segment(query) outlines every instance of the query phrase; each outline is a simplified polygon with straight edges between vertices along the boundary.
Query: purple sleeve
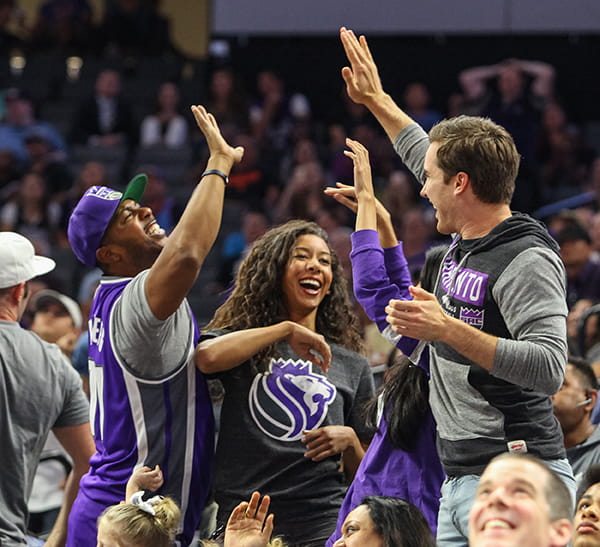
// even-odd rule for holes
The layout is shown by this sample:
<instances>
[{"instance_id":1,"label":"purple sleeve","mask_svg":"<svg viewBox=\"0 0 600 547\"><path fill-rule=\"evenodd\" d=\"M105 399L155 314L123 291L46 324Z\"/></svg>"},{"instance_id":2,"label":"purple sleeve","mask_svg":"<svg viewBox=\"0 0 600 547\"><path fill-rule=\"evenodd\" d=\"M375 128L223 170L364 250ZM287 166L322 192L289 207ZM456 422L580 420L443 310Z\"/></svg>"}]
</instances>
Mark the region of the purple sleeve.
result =
<instances>
[{"instance_id":1,"label":"purple sleeve","mask_svg":"<svg viewBox=\"0 0 600 547\"><path fill-rule=\"evenodd\" d=\"M402 249L402 242L395 247L385 250L381 248L377 232L373 230L362 230L352 233L352 250L350 256L352 264L354 294L370 319L376 323L381 332L387 327L385 308L390 299L411 299L408 288L411 283L410 273Z\"/></svg>"}]
</instances>

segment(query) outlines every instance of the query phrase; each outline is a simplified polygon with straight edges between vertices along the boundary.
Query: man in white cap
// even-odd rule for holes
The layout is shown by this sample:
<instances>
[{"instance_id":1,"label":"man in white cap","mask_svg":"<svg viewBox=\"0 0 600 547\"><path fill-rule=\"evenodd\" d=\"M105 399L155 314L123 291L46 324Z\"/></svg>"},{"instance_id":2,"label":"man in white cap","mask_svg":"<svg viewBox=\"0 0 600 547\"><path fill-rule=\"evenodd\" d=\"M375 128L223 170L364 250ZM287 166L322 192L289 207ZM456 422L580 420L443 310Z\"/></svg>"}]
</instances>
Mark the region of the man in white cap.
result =
<instances>
[{"instance_id":1,"label":"man in white cap","mask_svg":"<svg viewBox=\"0 0 600 547\"><path fill-rule=\"evenodd\" d=\"M29 292L27 282L54 269L55 264L53 260L35 255L33 246L24 236L11 232L0 232L0 405L0 443L2 447L3 463L0 473L0 544L4 546L26 545L27 500L30 492L35 469L48 434L51 429L73 460L73 469L66 487L65 502L46 545L64 545L68 514L73 500L77 492L79 480L87 468L89 458L93 452L93 443L90 433L87 402L82 390L79 375L70 365L57 346L42 341L37 335L20 327L19 322L27 303Z\"/></svg>"}]
</instances>

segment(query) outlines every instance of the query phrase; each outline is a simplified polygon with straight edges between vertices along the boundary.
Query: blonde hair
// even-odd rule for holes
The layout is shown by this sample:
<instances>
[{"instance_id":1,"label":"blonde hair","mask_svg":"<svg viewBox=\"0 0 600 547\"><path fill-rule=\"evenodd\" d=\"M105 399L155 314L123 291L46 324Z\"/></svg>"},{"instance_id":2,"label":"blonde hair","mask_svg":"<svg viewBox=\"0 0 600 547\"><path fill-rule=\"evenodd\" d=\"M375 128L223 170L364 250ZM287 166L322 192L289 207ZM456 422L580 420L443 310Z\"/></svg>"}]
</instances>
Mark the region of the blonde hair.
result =
<instances>
[{"instance_id":1,"label":"blonde hair","mask_svg":"<svg viewBox=\"0 0 600 547\"><path fill-rule=\"evenodd\" d=\"M171 498L166 497L153 504L155 515L150 513L131 503L124 503L110 507L103 512L99 519L112 524L118 530L120 538L129 545L143 546L150 545L154 547L170 547L175 539L181 514L179 507Z\"/></svg>"}]
</instances>

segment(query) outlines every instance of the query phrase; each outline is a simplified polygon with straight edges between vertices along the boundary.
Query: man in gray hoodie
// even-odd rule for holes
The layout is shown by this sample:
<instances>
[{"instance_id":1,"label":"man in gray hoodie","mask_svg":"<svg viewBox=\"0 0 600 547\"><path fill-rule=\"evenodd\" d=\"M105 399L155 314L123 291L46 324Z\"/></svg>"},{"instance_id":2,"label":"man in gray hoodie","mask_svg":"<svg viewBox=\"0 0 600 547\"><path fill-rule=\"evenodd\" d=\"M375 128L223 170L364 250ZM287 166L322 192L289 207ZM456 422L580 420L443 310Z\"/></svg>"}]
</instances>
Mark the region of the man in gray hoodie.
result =
<instances>
[{"instance_id":1,"label":"man in gray hoodie","mask_svg":"<svg viewBox=\"0 0 600 547\"><path fill-rule=\"evenodd\" d=\"M527 452L539 458L560 475L574 494L574 478L566 457L560 427L552 411L551 395L561 387L566 361L566 320L565 273L557 245L542 225L525 215L511 212L510 206L520 159L513 140L505 129L485 118L462 116L439 123L427 135L384 91L366 39L342 27L341 39L351 66L341 69L350 98L366 106L382 125L400 157L423 185L421 192L433 205L439 233L454 235L451 244L437 267L437 278L432 292L411 286L412 301L391 300L386 308L390 337L401 334L427 342L431 358L430 402L438 428L438 451L448 477L443 486L438 525L438 546L467 546L468 516L479 478L489 460L502 452Z\"/></svg>"}]
</instances>

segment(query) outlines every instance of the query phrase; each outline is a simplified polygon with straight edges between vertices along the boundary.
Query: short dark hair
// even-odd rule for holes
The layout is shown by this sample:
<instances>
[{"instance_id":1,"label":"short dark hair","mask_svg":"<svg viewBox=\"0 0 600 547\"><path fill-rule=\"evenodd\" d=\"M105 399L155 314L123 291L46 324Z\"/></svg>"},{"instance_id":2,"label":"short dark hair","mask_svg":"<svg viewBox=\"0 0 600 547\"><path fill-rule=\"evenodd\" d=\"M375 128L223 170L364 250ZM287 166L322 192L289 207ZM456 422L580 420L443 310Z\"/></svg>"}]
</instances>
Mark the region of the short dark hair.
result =
<instances>
[{"instance_id":1,"label":"short dark hair","mask_svg":"<svg viewBox=\"0 0 600 547\"><path fill-rule=\"evenodd\" d=\"M600 483L600 464L596 464L589 467L586 471L580 483L577 493L577 503L589 488L595 484Z\"/></svg>"},{"instance_id":2,"label":"short dark hair","mask_svg":"<svg viewBox=\"0 0 600 547\"><path fill-rule=\"evenodd\" d=\"M580 241L584 241L588 244L591 244L591 238L587 230L580 222L576 221L568 224L557 233L556 237L556 241L562 246L564 243Z\"/></svg>"},{"instance_id":3,"label":"short dark hair","mask_svg":"<svg viewBox=\"0 0 600 547\"><path fill-rule=\"evenodd\" d=\"M499 204L510 204L513 195L520 162L520 157L512 137L503 127L486 118L463 115L441 121L432 128L429 134L431 142L439 144L437 152L437 161L447 180L461 171L468 174L476 197L484 203Z\"/></svg>"},{"instance_id":4,"label":"short dark hair","mask_svg":"<svg viewBox=\"0 0 600 547\"><path fill-rule=\"evenodd\" d=\"M569 356L567 364L572 366L575 370L582 385L585 390L596 390L598 387L598 382L594 372L588 361L579 357Z\"/></svg>"},{"instance_id":5,"label":"short dark hair","mask_svg":"<svg viewBox=\"0 0 600 547\"><path fill-rule=\"evenodd\" d=\"M367 496L361 501L361 505L365 505L368 509L371 518L374 524L374 530L382 536L384 547L435 547L435 540L427 522L420 510L411 503L399 498L387 496Z\"/></svg>"}]
</instances>

